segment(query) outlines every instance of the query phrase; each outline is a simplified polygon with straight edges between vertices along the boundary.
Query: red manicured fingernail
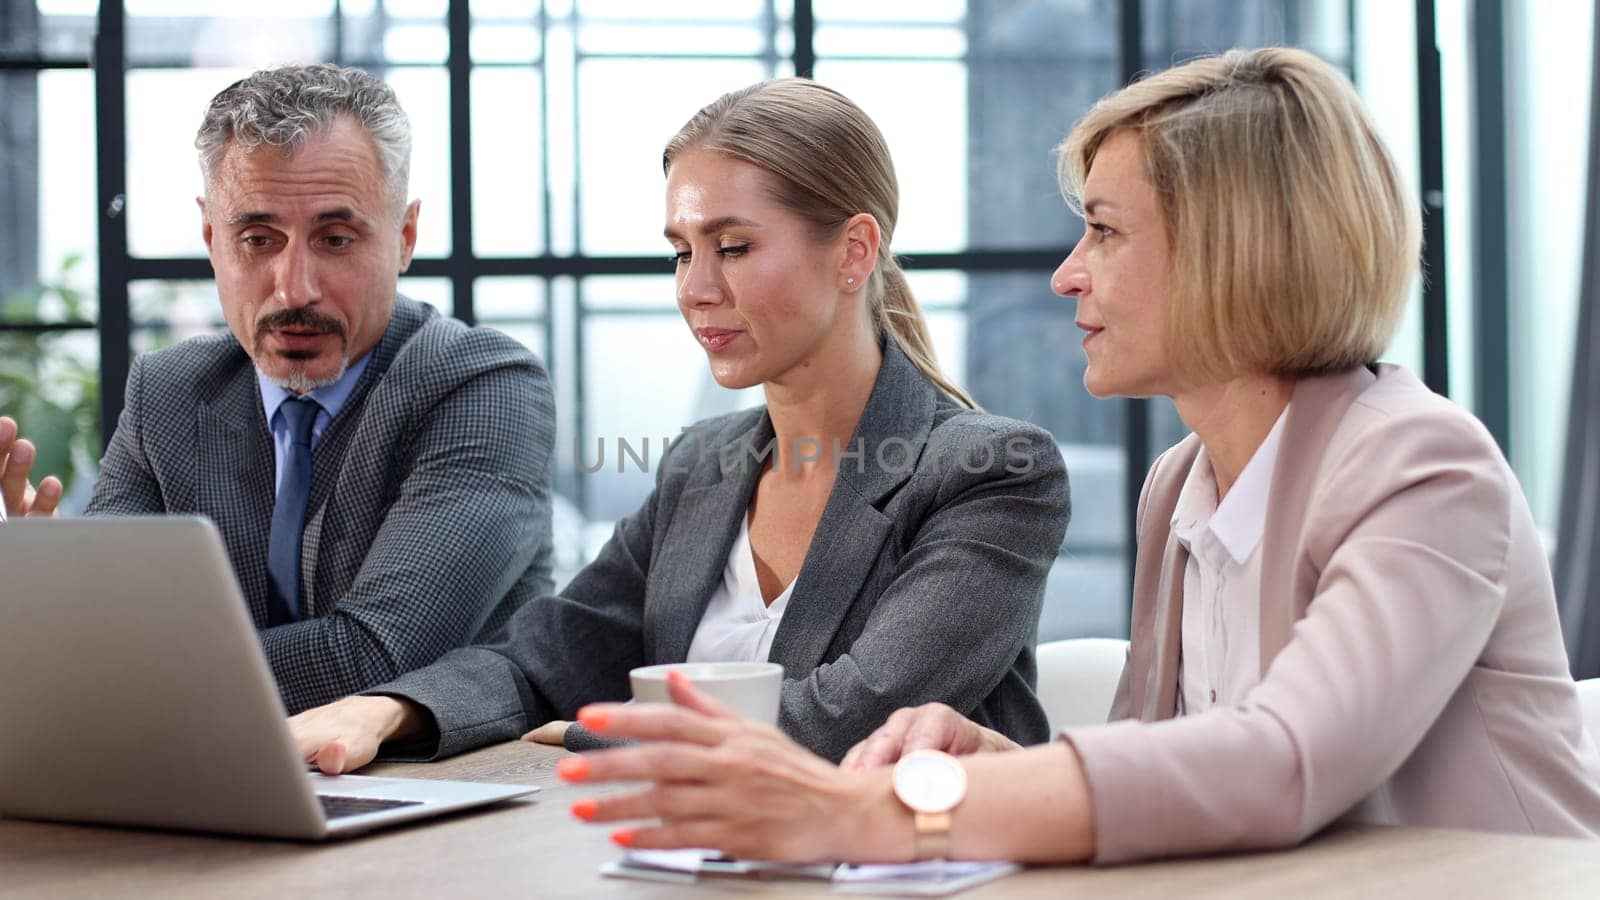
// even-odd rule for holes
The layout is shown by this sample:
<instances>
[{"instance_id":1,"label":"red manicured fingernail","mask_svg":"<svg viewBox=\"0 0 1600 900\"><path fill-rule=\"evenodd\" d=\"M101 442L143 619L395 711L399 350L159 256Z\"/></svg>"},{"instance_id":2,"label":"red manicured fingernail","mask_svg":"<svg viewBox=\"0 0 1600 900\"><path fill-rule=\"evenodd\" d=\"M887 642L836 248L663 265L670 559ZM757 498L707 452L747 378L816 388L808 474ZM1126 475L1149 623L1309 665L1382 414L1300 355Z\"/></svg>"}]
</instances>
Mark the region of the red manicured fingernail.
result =
<instances>
[{"instance_id":1,"label":"red manicured fingernail","mask_svg":"<svg viewBox=\"0 0 1600 900\"><path fill-rule=\"evenodd\" d=\"M635 837L634 831L630 829L620 829L611 833L611 841L617 845L625 848L633 845Z\"/></svg>"},{"instance_id":2,"label":"red manicured fingernail","mask_svg":"<svg viewBox=\"0 0 1600 900\"><path fill-rule=\"evenodd\" d=\"M568 782L577 782L586 780L590 774L591 767L589 761L580 755L564 759L557 763L555 770L557 776Z\"/></svg>"},{"instance_id":3,"label":"red manicured fingernail","mask_svg":"<svg viewBox=\"0 0 1600 900\"><path fill-rule=\"evenodd\" d=\"M603 732L609 727L611 720L609 713L593 708L584 708L579 711L578 720L586 729L596 732Z\"/></svg>"},{"instance_id":4,"label":"red manicured fingernail","mask_svg":"<svg viewBox=\"0 0 1600 900\"><path fill-rule=\"evenodd\" d=\"M570 812L573 816L585 821L592 821L598 813L598 802L594 799L580 799L572 804Z\"/></svg>"}]
</instances>

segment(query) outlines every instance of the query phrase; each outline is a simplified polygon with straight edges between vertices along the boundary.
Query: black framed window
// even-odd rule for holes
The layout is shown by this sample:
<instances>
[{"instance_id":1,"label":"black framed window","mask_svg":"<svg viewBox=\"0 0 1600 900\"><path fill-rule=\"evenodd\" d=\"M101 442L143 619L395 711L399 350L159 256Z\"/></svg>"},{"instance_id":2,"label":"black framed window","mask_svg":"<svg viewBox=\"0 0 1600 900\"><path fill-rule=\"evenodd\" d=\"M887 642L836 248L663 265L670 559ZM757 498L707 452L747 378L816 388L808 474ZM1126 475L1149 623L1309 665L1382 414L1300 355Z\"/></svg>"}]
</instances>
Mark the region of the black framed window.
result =
<instances>
[{"instance_id":1,"label":"black framed window","mask_svg":"<svg viewBox=\"0 0 1600 900\"><path fill-rule=\"evenodd\" d=\"M72 500L85 498L100 450L100 368L97 347L99 249L96 240L95 152L97 127L88 49L94 29L94 4L59 3L46 5L5 0L0 3L0 411L19 420L40 447L39 466L62 474Z\"/></svg>"}]
</instances>

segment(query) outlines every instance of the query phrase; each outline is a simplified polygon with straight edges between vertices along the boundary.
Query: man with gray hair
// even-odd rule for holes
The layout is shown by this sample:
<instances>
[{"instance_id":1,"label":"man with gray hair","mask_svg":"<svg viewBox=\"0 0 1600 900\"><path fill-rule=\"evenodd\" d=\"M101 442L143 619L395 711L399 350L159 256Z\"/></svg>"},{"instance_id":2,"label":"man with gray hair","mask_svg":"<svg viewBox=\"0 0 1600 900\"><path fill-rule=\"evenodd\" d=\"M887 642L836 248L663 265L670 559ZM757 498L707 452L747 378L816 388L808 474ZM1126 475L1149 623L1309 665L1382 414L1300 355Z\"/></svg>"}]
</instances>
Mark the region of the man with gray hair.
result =
<instances>
[{"instance_id":1,"label":"man with gray hair","mask_svg":"<svg viewBox=\"0 0 1600 900\"><path fill-rule=\"evenodd\" d=\"M554 434L553 400L545 368L531 353L499 331L465 326L397 293L397 278L410 266L420 203L407 200L411 128L390 87L360 70L313 64L259 71L215 96L195 137L206 188L197 203L229 334L196 338L136 359L129 373L125 407L107 450L88 515L200 514L218 526L290 713L380 684L496 629L523 601L550 590L550 468ZM49 510L60 486L42 484L37 498L21 487L4 493L12 515ZM11 465L0 478L26 484L26 466Z\"/></svg>"}]
</instances>

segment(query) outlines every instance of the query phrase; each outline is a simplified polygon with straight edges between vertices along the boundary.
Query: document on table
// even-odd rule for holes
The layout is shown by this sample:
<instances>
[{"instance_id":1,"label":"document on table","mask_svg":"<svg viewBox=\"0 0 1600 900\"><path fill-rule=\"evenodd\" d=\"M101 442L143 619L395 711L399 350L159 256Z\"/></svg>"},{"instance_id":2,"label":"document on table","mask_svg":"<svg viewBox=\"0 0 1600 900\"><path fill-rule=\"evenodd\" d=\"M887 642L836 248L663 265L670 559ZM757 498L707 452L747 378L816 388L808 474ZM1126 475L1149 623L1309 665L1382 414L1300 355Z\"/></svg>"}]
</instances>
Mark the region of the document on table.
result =
<instances>
[{"instance_id":1,"label":"document on table","mask_svg":"<svg viewBox=\"0 0 1600 900\"><path fill-rule=\"evenodd\" d=\"M1022 867L1010 862L959 862L933 861L895 865L855 865L830 863L805 865L731 859L710 850L691 849L672 851L629 851L619 860L602 865L601 872L607 876L682 883L701 881L753 881L766 882L827 881L839 893L928 896L948 895L1013 873Z\"/></svg>"}]
</instances>

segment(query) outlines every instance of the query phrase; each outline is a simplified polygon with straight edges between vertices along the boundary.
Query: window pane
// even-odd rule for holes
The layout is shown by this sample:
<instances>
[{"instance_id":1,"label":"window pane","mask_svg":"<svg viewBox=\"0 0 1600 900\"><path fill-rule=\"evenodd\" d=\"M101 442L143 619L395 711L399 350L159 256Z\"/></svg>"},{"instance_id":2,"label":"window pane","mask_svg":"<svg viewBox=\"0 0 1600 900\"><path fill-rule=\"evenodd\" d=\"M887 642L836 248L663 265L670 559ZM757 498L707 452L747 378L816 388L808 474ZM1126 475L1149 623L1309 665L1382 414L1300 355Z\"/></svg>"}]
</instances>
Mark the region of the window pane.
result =
<instances>
[{"instance_id":1,"label":"window pane","mask_svg":"<svg viewBox=\"0 0 1600 900\"><path fill-rule=\"evenodd\" d=\"M474 19L499 20L528 20L537 17L542 5L540 0L472 0L469 4Z\"/></svg>"},{"instance_id":2,"label":"window pane","mask_svg":"<svg viewBox=\"0 0 1600 900\"><path fill-rule=\"evenodd\" d=\"M309 62L333 57L334 49L333 0L281 0L260 14L248 16L217 15L214 2L152 2L127 2L126 39L127 62L131 66L182 66L242 68L247 71L292 61Z\"/></svg>"},{"instance_id":3,"label":"window pane","mask_svg":"<svg viewBox=\"0 0 1600 900\"><path fill-rule=\"evenodd\" d=\"M639 22L616 21L612 22L586 22L578 29L578 47L585 55L632 54L659 56L696 55L758 55L768 45L765 31L755 22L733 24L699 23L681 25Z\"/></svg>"},{"instance_id":4,"label":"window pane","mask_svg":"<svg viewBox=\"0 0 1600 900\"><path fill-rule=\"evenodd\" d=\"M125 0L125 10L130 18L139 17L158 18L208 14L215 8L215 4L204 0ZM269 6L261 8L257 13L264 19L316 17L330 15L334 8L334 0L279 0Z\"/></svg>"},{"instance_id":5,"label":"window pane","mask_svg":"<svg viewBox=\"0 0 1600 900\"><path fill-rule=\"evenodd\" d=\"M498 329L517 340L538 356L550 370L552 364L553 335L547 314L549 286L545 279L528 277L481 277L474 280L474 311L478 324Z\"/></svg>"},{"instance_id":6,"label":"window pane","mask_svg":"<svg viewBox=\"0 0 1600 900\"><path fill-rule=\"evenodd\" d=\"M343 55L345 59L363 62L379 62L441 64L449 58L448 34L445 24L446 0L384 0L380 9L373 3L343 3Z\"/></svg>"},{"instance_id":7,"label":"window pane","mask_svg":"<svg viewBox=\"0 0 1600 900\"><path fill-rule=\"evenodd\" d=\"M1349 25L1347 0L1166 0L1143 0L1144 55L1146 64L1156 70L1199 55L1222 52L1232 48L1289 45L1308 49L1339 65L1349 65Z\"/></svg>"},{"instance_id":8,"label":"window pane","mask_svg":"<svg viewBox=\"0 0 1600 900\"><path fill-rule=\"evenodd\" d=\"M816 80L842 91L870 115L886 138L895 164L900 190L900 214L892 245L896 253L963 250L967 242L967 68L959 62L869 62L820 60L815 67Z\"/></svg>"},{"instance_id":9,"label":"window pane","mask_svg":"<svg viewBox=\"0 0 1600 900\"><path fill-rule=\"evenodd\" d=\"M966 12L967 3L963 0L877 0L871 3L863 3L858 0L813 0L814 15L819 26L835 21L959 23Z\"/></svg>"},{"instance_id":10,"label":"window pane","mask_svg":"<svg viewBox=\"0 0 1600 900\"><path fill-rule=\"evenodd\" d=\"M479 321L486 322L543 319L547 312L545 279L526 277L481 277L474 280L474 312Z\"/></svg>"},{"instance_id":11,"label":"window pane","mask_svg":"<svg viewBox=\"0 0 1600 900\"><path fill-rule=\"evenodd\" d=\"M446 14L448 5L447 0L383 0L383 9L388 16L398 18L429 18L442 19Z\"/></svg>"},{"instance_id":12,"label":"window pane","mask_svg":"<svg viewBox=\"0 0 1600 900\"><path fill-rule=\"evenodd\" d=\"M343 19L336 21L334 0L286 0L244 15L216 15L216 4L194 0L134 1L127 4L128 59L131 65L243 67L250 70L291 62L310 62L336 59L372 67L386 63L442 64L449 55L443 2L384 3L381 8L371 0L353 0L337 5Z\"/></svg>"},{"instance_id":13,"label":"window pane","mask_svg":"<svg viewBox=\"0 0 1600 900\"><path fill-rule=\"evenodd\" d=\"M966 272L955 270L924 270L907 272L907 279L912 291L927 320L937 362L943 374L957 385L966 390L967 352L967 316L965 307L969 278Z\"/></svg>"},{"instance_id":14,"label":"window pane","mask_svg":"<svg viewBox=\"0 0 1600 900\"><path fill-rule=\"evenodd\" d=\"M383 42L383 59L397 63L443 63L449 58L449 35L444 26L437 24L423 25L395 25L387 28Z\"/></svg>"},{"instance_id":15,"label":"window pane","mask_svg":"<svg viewBox=\"0 0 1600 900\"><path fill-rule=\"evenodd\" d=\"M39 72L0 73L0 211L0 317L15 321L82 321L96 318L96 273L95 162L92 73L84 70L48 70Z\"/></svg>"},{"instance_id":16,"label":"window pane","mask_svg":"<svg viewBox=\"0 0 1600 900\"><path fill-rule=\"evenodd\" d=\"M580 251L592 254L666 254L668 246L662 236L664 184L660 155L667 141L695 112L724 93L762 79L762 65L754 60L587 60L579 66L579 169Z\"/></svg>"},{"instance_id":17,"label":"window pane","mask_svg":"<svg viewBox=\"0 0 1600 900\"><path fill-rule=\"evenodd\" d=\"M249 73L246 69L187 69L133 70L127 76L127 195L126 212L130 254L141 257L204 257L206 253L201 231L202 221L194 199L205 192L193 140L207 106L216 94Z\"/></svg>"},{"instance_id":18,"label":"window pane","mask_svg":"<svg viewBox=\"0 0 1600 900\"><path fill-rule=\"evenodd\" d=\"M598 276L585 278L583 295L585 306L589 309L634 309L653 310L678 316L674 277L670 274L656 276ZM673 267L663 253L663 273L671 273Z\"/></svg>"},{"instance_id":19,"label":"window pane","mask_svg":"<svg viewBox=\"0 0 1600 900\"><path fill-rule=\"evenodd\" d=\"M1055 149L1076 122L1096 100L1117 86L1115 4L1089 5L1078 13L1049 4L1029 4L1003 9L996 3L975 4L969 24L974 36L968 67L973 114L964 138L973 157L965 174L968 186L969 246L973 248L1043 248L1065 252L1081 233L1081 226L1063 204L1056 177Z\"/></svg>"},{"instance_id":20,"label":"window pane","mask_svg":"<svg viewBox=\"0 0 1600 900\"><path fill-rule=\"evenodd\" d=\"M965 31L958 27L922 27L848 25L844 26L818 26L814 39L814 50L819 57L883 57L958 58L966 52L967 44Z\"/></svg>"},{"instance_id":21,"label":"window pane","mask_svg":"<svg viewBox=\"0 0 1600 900\"><path fill-rule=\"evenodd\" d=\"M519 15L489 18L479 13L483 4L473 3L473 24L470 39L471 58L474 62L517 63L533 63L539 61L542 54L542 36L539 30L536 11Z\"/></svg>"},{"instance_id":22,"label":"window pane","mask_svg":"<svg viewBox=\"0 0 1600 900\"><path fill-rule=\"evenodd\" d=\"M765 3L761 0L677 0L671 3L661 3L656 0L577 0L576 8L579 16L586 19L640 20L713 22L735 20L757 21L764 13Z\"/></svg>"},{"instance_id":23,"label":"window pane","mask_svg":"<svg viewBox=\"0 0 1600 900\"><path fill-rule=\"evenodd\" d=\"M33 58L81 60L89 55L95 29L96 3L91 0L42 0L36 3L25 0L9 0L0 5L0 58Z\"/></svg>"},{"instance_id":24,"label":"window pane","mask_svg":"<svg viewBox=\"0 0 1600 900\"><path fill-rule=\"evenodd\" d=\"M448 316L452 314L453 306L453 289L450 279L444 278L414 277L406 276L398 279L399 294L433 306L442 314Z\"/></svg>"},{"instance_id":25,"label":"window pane","mask_svg":"<svg viewBox=\"0 0 1600 900\"><path fill-rule=\"evenodd\" d=\"M504 322L490 326L516 340L542 359L545 355L546 329L541 323L524 323Z\"/></svg>"},{"instance_id":26,"label":"window pane","mask_svg":"<svg viewBox=\"0 0 1600 900\"><path fill-rule=\"evenodd\" d=\"M472 74L473 111L472 144L473 168L473 237L477 254L485 256L533 256L545 252L546 197L543 171L544 137L541 129L542 73L531 69L476 69Z\"/></svg>"},{"instance_id":27,"label":"window pane","mask_svg":"<svg viewBox=\"0 0 1600 900\"><path fill-rule=\"evenodd\" d=\"M394 90L411 123L413 138L409 185L410 198L422 201L415 254L420 257L444 257L451 252L452 212L450 186L449 94L448 73L442 67L394 69L378 73Z\"/></svg>"},{"instance_id":28,"label":"window pane","mask_svg":"<svg viewBox=\"0 0 1600 900\"><path fill-rule=\"evenodd\" d=\"M62 509L65 514L79 513L88 500L100 454L98 337L93 330L38 334L0 332L0 410L18 422L20 433L36 445L38 456L33 471L41 476L53 474L61 478L66 489Z\"/></svg>"},{"instance_id":29,"label":"window pane","mask_svg":"<svg viewBox=\"0 0 1600 900\"><path fill-rule=\"evenodd\" d=\"M1558 4L1508 5L1507 24L1523 46L1507 54L1508 88L1507 96L1509 241L1506 250L1511 295L1509 333L1511 440L1514 466L1538 522L1550 534L1556 533L1563 493L1583 490L1582 482L1563 485L1563 474L1586 477L1566 468L1565 456L1574 352L1593 355L1595 348L1575 342L1579 305L1596 303L1596 297L1583 295L1584 253L1594 253L1596 235L1585 227L1589 142L1594 140L1590 104L1593 7L1576 9ZM1454 293L1451 303L1470 303L1470 297ZM1586 458L1592 462L1595 448L1587 447Z\"/></svg>"},{"instance_id":30,"label":"window pane","mask_svg":"<svg viewBox=\"0 0 1600 900\"><path fill-rule=\"evenodd\" d=\"M55 283L77 292L82 300L81 314L92 320L97 314L98 232L96 186L92 175L96 170L93 72L81 70L58 70L39 73L39 195L42 200L39 211L39 271L47 283Z\"/></svg>"},{"instance_id":31,"label":"window pane","mask_svg":"<svg viewBox=\"0 0 1600 900\"><path fill-rule=\"evenodd\" d=\"M1120 447L1072 445L1061 448L1071 478L1073 519L1063 552L1054 562L1047 578L1038 634L1039 642L1089 636L1127 637L1129 629L1129 594L1125 553L1120 542L1110 548L1077 549L1070 533L1078 527L1078 515L1088 503L1106 503L1106 515L1122 516L1123 453Z\"/></svg>"},{"instance_id":32,"label":"window pane","mask_svg":"<svg viewBox=\"0 0 1600 900\"><path fill-rule=\"evenodd\" d=\"M131 282L129 286L130 311L133 324L132 347L135 353L151 352L195 336L225 333L227 329L214 281L194 281L160 280Z\"/></svg>"}]
</instances>

